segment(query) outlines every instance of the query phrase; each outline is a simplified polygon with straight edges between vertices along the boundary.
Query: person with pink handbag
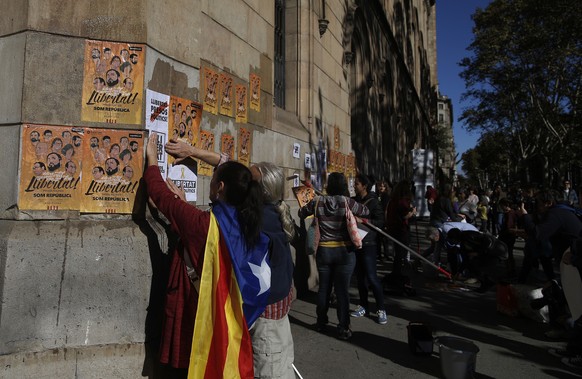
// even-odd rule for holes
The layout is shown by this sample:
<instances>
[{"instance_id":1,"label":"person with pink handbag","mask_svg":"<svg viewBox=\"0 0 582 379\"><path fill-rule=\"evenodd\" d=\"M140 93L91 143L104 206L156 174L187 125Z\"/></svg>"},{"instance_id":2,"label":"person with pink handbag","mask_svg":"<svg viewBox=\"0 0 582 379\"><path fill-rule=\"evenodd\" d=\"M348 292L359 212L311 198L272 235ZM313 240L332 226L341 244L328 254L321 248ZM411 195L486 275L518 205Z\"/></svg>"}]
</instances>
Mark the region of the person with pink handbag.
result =
<instances>
[{"instance_id":1,"label":"person with pink handbag","mask_svg":"<svg viewBox=\"0 0 582 379\"><path fill-rule=\"evenodd\" d=\"M338 338L346 340L351 337L349 309L349 296L348 291L356 260L353 246L347 226L346 209L350 210L356 217L367 217L369 212L367 207L349 198L347 182L345 177L342 173L332 172L327 179L326 195L317 197L299 210L299 217L304 218L315 213L320 229L320 238L316 256L316 262L319 275L319 286L316 309L317 317L316 329L320 332L325 332L329 321L327 316L331 291L333 286L337 298ZM317 202L317 211L314 210Z\"/></svg>"}]
</instances>

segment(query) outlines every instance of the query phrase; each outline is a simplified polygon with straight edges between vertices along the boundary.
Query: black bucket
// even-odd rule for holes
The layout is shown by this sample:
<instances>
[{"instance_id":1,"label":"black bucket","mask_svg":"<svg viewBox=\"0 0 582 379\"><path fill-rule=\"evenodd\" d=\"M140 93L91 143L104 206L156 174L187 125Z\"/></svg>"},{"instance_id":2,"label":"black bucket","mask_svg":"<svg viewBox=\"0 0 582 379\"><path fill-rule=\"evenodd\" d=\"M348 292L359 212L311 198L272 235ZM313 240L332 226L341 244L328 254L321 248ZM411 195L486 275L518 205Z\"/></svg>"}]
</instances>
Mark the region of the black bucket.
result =
<instances>
[{"instance_id":1,"label":"black bucket","mask_svg":"<svg viewBox=\"0 0 582 379\"><path fill-rule=\"evenodd\" d=\"M410 322L407 327L408 331L408 344L410 349L413 354L422 355L431 355L433 352L433 340L431 328L428 325L421 322Z\"/></svg>"}]
</instances>

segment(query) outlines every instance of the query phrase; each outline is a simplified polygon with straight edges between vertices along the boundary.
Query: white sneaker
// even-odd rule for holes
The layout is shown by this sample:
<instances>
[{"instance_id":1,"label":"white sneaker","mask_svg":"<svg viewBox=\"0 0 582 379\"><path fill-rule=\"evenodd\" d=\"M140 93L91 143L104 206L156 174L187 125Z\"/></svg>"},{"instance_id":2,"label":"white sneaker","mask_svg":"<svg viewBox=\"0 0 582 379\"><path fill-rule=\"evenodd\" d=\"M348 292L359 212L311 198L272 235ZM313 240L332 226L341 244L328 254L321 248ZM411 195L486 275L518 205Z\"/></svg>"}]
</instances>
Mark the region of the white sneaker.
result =
<instances>
[{"instance_id":1,"label":"white sneaker","mask_svg":"<svg viewBox=\"0 0 582 379\"><path fill-rule=\"evenodd\" d=\"M365 308L359 305L358 305L356 309L354 311L350 312L350 316L353 317L362 317L366 315L367 314Z\"/></svg>"},{"instance_id":2,"label":"white sneaker","mask_svg":"<svg viewBox=\"0 0 582 379\"><path fill-rule=\"evenodd\" d=\"M377 313L378 316L377 323L383 325L387 324L388 320L387 319L387 315L385 310L379 310Z\"/></svg>"},{"instance_id":3,"label":"white sneaker","mask_svg":"<svg viewBox=\"0 0 582 379\"><path fill-rule=\"evenodd\" d=\"M570 367L579 369L582 368L582 355L579 355L575 357L566 358L562 358L561 362Z\"/></svg>"}]
</instances>

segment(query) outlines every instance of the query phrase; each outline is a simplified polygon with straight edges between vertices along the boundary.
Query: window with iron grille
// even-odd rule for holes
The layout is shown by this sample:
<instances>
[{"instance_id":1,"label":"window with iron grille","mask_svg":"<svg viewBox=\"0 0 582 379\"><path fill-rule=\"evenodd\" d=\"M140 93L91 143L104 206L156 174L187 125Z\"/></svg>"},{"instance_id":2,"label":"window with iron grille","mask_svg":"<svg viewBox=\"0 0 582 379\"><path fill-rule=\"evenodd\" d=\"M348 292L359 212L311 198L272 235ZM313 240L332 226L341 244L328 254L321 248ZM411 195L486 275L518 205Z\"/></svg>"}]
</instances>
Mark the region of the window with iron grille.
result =
<instances>
[{"instance_id":1,"label":"window with iron grille","mask_svg":"<svg viewBox=\"0 0 582 379\"><path fill-rule=\"evenodd\" d=\"M285 45L284 41L285 37L285 0L275 0L275 10L274 61L274 101L275 105L281 108L285 109Z\"/></svg>"}]
</instances>

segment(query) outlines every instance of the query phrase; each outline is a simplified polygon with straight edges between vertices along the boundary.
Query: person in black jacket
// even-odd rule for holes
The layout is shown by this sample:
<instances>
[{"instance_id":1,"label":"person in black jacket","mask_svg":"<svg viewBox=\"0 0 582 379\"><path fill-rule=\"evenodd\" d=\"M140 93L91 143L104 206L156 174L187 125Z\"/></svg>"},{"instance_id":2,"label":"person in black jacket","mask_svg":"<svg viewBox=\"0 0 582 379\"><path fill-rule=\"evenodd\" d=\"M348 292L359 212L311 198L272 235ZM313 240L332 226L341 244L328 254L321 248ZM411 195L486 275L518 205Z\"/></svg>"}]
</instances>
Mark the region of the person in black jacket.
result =
<instances>
[{"instance_id":1,"label":"person in black jacket","mask_svg":"<svg viewBox=\"0 0 582 379\"><path fill-rule=\"evenodd\" d=\"M522 203L518 213L523 216L523 220L524 228L528 236L524 250L524 258L523 265L518 280L521 284L525 282L530 271L535 258L539 258L548 280L552 280L555 276L553 270L552 259L561 260L564 253L580 235L582 231L582 224L574 212L557 205L557 197L555 193L551 191L542 191L536 197L536 207L539 220L536 224L533 218L526 210Z\"/></svg>"},{"instance_id":2,"label":"person in black jacket","mask_svg":"<svg viewBox=\"0 0 582 379\"><path fill-rule=\"evenodd\" d=\"M362 242L362 248L356 251L356 274L360 301L357 309L349 314L353 317L361 317L369 314L368 293L368 286L371 286L376 302L378 315L377 322L380 324L387 324L387 319L384 302L382 287L377 275L376 263L377 255L377 233L370 229ZM381 228L384 226L384 215L382 207L375 193L370 191L373 183L369 181L368 177L362 174L357 174L355 180L354 186L356 193L354 200L366 206L370 212L370 217L369 221L376 227Z\"/></svg>"}]
</instances>

